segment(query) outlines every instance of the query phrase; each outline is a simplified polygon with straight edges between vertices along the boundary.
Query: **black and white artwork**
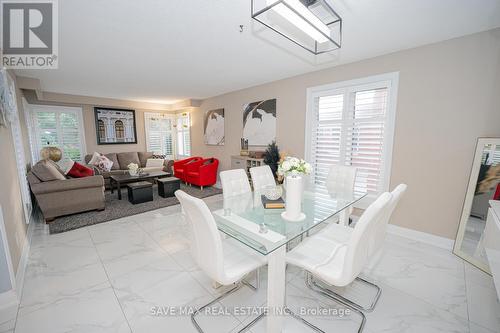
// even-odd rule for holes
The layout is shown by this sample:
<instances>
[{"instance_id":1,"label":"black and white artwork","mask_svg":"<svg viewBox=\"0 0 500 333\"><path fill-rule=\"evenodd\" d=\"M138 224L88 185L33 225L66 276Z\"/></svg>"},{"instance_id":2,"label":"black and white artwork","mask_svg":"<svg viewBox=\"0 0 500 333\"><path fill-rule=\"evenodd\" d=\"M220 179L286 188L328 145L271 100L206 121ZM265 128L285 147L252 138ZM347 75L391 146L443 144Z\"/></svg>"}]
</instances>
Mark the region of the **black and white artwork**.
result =
<instances>
[{"instance_id":1,"label":"black and white artwork","mask_svg":"<svg viewBox=\"0 0 500 333\"><path fill-rule=\"evenodd\" d=\"M225 135L224 120L224 109L222 108L220 109L210 110L205 112L204 117L204 138L205 144L210 145L224 145Z\"/></svg>"},{"instance_id":2,"label":"black and white artwork","mask_svg":"<svg viewBox=\"0 0 500 333\"><path fill-rule=\"evenodd\" d=\"M276 99L270 99L251 103L243 105L243 138L247 140L250 146L266 146L276 140Z\"/></svg>"},{"instance_id":3,"label":"black and white artwork","mask_svg":"<svg viewBox=\"0 0 500 333\"><path fill-rule=\"evenodd\" d=\"M134 110L94 107L97 142L99 145L110 144L136 144L137 140L136 129L135 112Z\"/></svg>"}]
</instances>

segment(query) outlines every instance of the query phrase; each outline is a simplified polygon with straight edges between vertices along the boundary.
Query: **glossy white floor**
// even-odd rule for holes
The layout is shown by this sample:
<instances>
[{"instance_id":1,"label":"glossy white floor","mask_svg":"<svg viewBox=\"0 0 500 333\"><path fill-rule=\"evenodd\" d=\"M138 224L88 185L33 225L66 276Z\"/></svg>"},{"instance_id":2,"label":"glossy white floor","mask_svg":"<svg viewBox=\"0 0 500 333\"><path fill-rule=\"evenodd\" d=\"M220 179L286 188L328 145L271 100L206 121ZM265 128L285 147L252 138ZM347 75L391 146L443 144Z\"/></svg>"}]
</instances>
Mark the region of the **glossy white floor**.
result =
<instances>
[{"instance_id":1,"label":"glossy white floor","mask_svg":"<svg viewBox=\"0 0 500 333\"><path fill-rule=\"evenodd\" d=\"M211 281L198 270L189 255L185 226L181 223L178 206L176 206L56 235L49 235L44 224L37 225L34 233L21 304L16 318L0 324L0 332L32 333L85 332L196 332L188 316L163 316L158 310L168 306L199 305L205 303L222 291L211 288ZM445 250L388 234L384 252L371 262L364 273L367 278L377 282L383 289L381 298L374 312L368 314L365 332L472 332L476 333L500 332L500 307L496 299L491 278ZM287 273L287 304L294 310L324 308L332 303L308 291L304 284L302 273L290 267ZM200 322L207 332L234 332L253 316L237 315L200 316ZM328 332L354 332L358 319L354 315L341 317L308 315L306 319ZM265 273L263 271L261 289L256 293L246 287L224 300L222 306L231 309L236 306L259 306L265 303ZM286 318L286 332L306 332L311 331L294 318ZM370 296L370 291L356 285L344 291L354 296L361 295ZM206 199L210 206L214 208L221 205L220 196ZM255 333L264 331L264 323L260 322L250 330Z\"/></svg>"}]
</instances>

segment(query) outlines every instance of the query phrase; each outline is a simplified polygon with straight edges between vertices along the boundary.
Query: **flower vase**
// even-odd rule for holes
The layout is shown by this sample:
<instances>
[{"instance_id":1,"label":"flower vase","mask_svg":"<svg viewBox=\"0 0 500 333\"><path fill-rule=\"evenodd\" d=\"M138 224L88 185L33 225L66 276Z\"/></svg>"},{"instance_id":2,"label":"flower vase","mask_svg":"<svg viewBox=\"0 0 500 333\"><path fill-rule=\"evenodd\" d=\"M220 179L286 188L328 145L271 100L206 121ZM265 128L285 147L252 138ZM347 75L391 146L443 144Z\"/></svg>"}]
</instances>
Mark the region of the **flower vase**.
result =
<instances>
[{"instance_id":1,"label":"flower vase","mask_svg":"<svg viewBox=\"0 0 500 333\"><path fill-rule=\"evenodd\" d=\"M286 186L285 211L281 215L285 220L298 222L304 220L306 216L301 211L302 205L302 195L303 191L302 184L302 177L299 175L290 175L286 177Z\"/></svg>"}]
</instances>

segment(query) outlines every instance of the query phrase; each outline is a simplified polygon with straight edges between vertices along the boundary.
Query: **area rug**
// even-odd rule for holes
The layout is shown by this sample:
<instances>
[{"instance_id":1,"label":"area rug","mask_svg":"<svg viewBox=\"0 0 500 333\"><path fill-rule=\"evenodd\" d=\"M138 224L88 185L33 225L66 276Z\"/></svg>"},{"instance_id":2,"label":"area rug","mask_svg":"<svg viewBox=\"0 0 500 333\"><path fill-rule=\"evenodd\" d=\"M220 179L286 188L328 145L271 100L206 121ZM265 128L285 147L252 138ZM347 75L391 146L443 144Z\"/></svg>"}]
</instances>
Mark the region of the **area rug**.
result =
<instances>
[{"instance_id":1,"label":"area rug","mask_svg":"<svg viewBox=\"0 0 500 333\"><path fill-rule=\"evenodd\" d=\"M118 200L116 190L112 195L109 190L105 192L105 199L106 207L104 211L92 211L60 217L49 224L49 228L50 234L54 234L76 229L91 225L113 220L120 218L138 214L157 209L174 205L179 204L178 200L174 197L166 198L159 197L156 184L153 188L153 201L135 205L130 203L127 198L127 188L122 189L122 200ZM197 187L192 187L181 184L181 189L187 193L198 198L204 198L222 193L222 190L214 187L205 187L202 191Z\"/></svg>"}]
</instances>

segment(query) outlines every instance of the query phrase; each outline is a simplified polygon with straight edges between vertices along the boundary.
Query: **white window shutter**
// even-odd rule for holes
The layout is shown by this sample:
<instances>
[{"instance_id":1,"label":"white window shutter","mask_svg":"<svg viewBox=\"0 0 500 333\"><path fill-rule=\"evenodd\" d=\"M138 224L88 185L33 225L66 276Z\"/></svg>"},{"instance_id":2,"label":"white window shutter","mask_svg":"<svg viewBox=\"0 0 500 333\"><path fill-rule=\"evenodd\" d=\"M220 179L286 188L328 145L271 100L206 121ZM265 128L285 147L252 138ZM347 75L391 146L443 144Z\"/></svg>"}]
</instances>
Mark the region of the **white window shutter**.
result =
<instances>
[{"instance_id":1,"label":"white window shutter","mask_svg":"<svg viewBox=\"0 0 500 333\"><path fill-rule=\"evenodd\" d=\"M158 154L166 155L167 158L173 158L173 116L159 113L145 113L146 141L148 151Z\"/></svg>"},{"instance_id":2,"label":"white window shutter","mask_svg":"<svg viewBox=\"0 0 500 333\"><path fill-rule=\"evenodd\" d=\"M35 152L38 159L42 147L53 146L59 147L63 152L63 157L71 159L75 161L80 161L84 160L85 146L83 134L83 129L81 109L60 107L40 106L32 106L32 112L33 124L35 128Z\"/></svg>"},{"instance_id":3,"label":"white window shutter","mask_svg":"<svg viewBox=\"0 0 500 333\"><path fill-rule=\"evenodd\" d=\"M357 167L358 171L355 186L355 192L360 193L377 194L383 190L384 183L383 179L385 166L384 155L384 150L386 146L386 130L388 99L388 87L365 88L367 86L352 86L343 88L317 92L312 95L312 107L313 111L311 124L310 153L313 170L313 179L316 184L324 184L329 170L332 165L348 165Z\"/></svg>"}]
</instances>

